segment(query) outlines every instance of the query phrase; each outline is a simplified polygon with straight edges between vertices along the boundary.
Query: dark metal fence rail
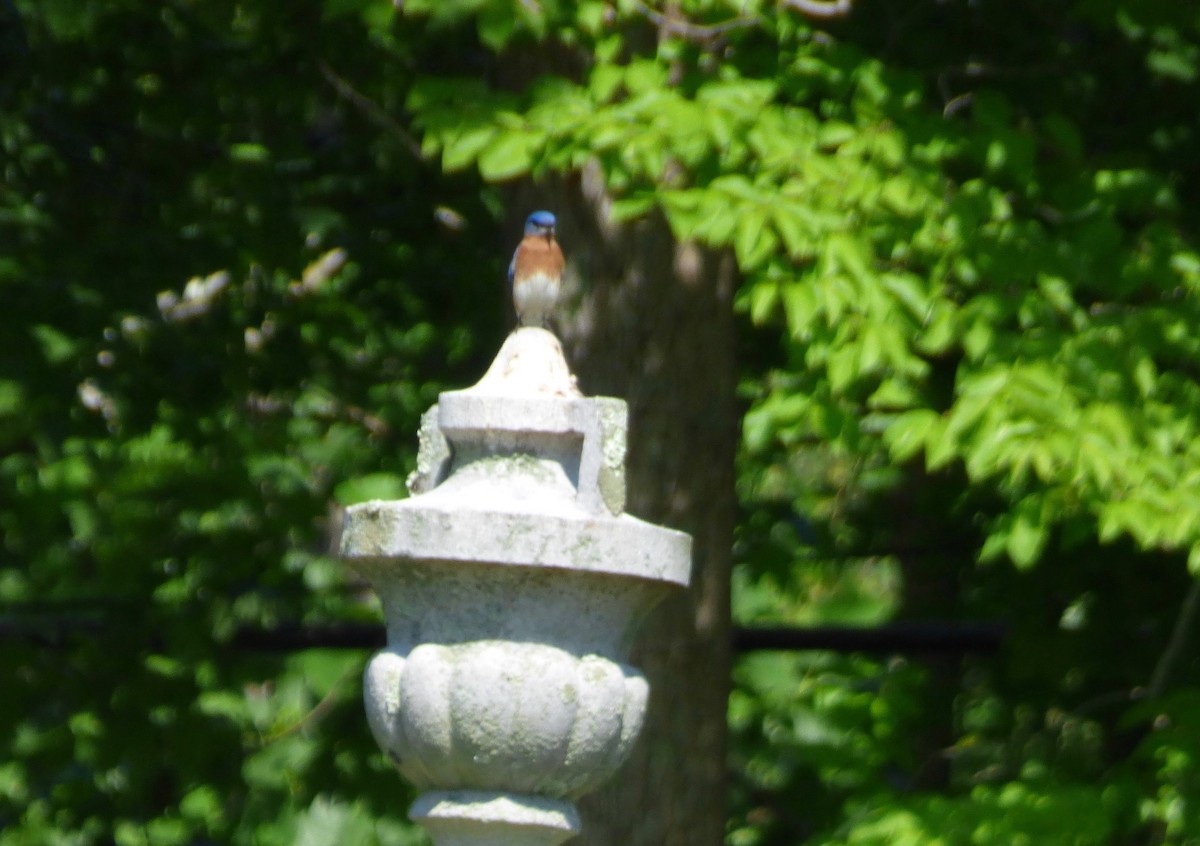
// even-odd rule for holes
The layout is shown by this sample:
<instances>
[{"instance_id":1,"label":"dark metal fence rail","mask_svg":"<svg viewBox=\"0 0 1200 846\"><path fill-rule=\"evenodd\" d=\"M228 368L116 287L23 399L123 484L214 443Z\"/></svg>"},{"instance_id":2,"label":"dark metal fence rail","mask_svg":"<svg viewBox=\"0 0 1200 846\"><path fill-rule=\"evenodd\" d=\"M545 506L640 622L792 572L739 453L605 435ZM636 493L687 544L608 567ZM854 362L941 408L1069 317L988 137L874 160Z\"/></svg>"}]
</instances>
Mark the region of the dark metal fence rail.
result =
<instances>
[{"instance_id":1,"label":"dark metal fence rail","mask_svg":"<svg viewBox=\"0 0 1200 846\"><path fill-rule=\"evenodd\" d=\"M731 646L736 654L758 651L802 651L813 650L894 654L939 654L994 653L1002 647L1007 627L995 622L943 621L899 621L872 627L734 627ZM381 623L335 622L323 624L289 624L271 628L242 628L231 641L235 648L260 652L291 652L309 649L379 649L385 644L385 634ZM108 624L103 613L38 613L0 615L0 640L21 641L51 648L67 648L79 637L102 637Z\"/></svg>"}]
</instances>

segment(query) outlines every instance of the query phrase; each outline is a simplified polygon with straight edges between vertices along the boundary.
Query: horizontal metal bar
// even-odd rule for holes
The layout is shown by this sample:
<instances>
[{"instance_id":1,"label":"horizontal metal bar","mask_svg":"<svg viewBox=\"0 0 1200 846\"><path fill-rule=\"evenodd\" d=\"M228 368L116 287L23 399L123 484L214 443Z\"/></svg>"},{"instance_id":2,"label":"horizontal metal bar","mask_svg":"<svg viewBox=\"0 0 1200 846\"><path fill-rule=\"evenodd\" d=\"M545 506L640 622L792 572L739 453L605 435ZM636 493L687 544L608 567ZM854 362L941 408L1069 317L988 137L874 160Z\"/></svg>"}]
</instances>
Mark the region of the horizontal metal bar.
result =
<instances>
[{"instance_id":1,"label":"horizontal metal bar","mask_svg":"<svg viewBox=\"0 0 1200 846\"><path fill-rule=\"evenodd\" d=\"M946 621L900 621L869 627L828 626L808 627L735 627L732 632L732 650L739 654L757 651L821 651L896 654L904 653L931 654L993 653L1001 649L1006 633L1006 625L994 622ZM235 634L231 646L251 651L284 653L312 649L380 649L386 644L385 629L380 623L336 622L321 624L287 624L270 628L244 627ZM47 615L0 618L0 640L21 640L48 648L62 648L76 635L103 636L105 623L94 616Z\"/></svg>"}]
</instances>

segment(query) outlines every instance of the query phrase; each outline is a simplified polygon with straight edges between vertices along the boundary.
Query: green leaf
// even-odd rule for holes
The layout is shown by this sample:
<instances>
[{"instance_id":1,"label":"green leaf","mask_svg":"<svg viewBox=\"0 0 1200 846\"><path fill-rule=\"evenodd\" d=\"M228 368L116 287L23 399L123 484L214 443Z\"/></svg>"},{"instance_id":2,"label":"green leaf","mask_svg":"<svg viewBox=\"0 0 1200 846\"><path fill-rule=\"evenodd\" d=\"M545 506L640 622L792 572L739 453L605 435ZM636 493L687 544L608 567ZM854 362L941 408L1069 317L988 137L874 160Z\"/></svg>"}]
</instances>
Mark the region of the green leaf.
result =
<instances>
[{"instance_id":1,"label":"green leaf","mask_svg":"<svg viewBox=\"0 0 1200 846\"><path fill-rule=\"evenodd\" d=\"M442 142L442 162L445 169L452 172L463 169L473 164L495 139L498 131L495 126L488 124L467 127L449 135Z\"/></svg>"},{"instance_id":2,"label":"green leaf","mask_svg":"<svg viewBox=\"0 0 1200 846\"><path fill-rule=\"evenodd\" d=\"M710 192L721 192L736 200L745 202L747 204L758 204L764 200L763 190L748 178L741 175L727 175L714 180L709 187ZM759 209L758 213L760 217L765 217L765 211ZM727 197L724 202L729 202ZM728 209L730 213L734 209Z\"/></svg>"},{"instance_id":3,"label":"green leaf","mask_svg":"<svg viewBox=\"0 0 1200 846\"><path fill-rule=\"evenodd\" d=\"M1194 82L1197 78L1200 65L1200 50L1193 46L1174 45L1174 49L1165 49L1153 50L1147 55L1146 62L1147 66L1154 74L1187 83Z\"/></svg>"},{"instance_id":4,"label":"green leaf","mask_svg":"<svg viewBox=\"0 0 1200 846\"><path fill-rule=\"evenodd\" d=\"M184 821L170 817L160 817L150 821L146 827L147 840L155 846L183 846L192 840L192 832Z\"/></svg>"},{"instance_id":5,"label":"green leaf","mask_svg":"<svg viewBox=\"0 0 1200 846\"><path fill-rule=\"evenodd\" d=\"M624 68L616 65L606 64L599 64L591 72L588 82L588 88L594 100L599 104L607 103L619 92L624 82ZM597 147L602 148L607 145L596 143L594 137L593 140Z\"/></svg>"},{"instance_id":6,"label":"green leaf","mask_svg":"<svg viewBox=\"0 0 1200 846\"><path fill-rule=\"evenodd\" d=\"M659 201L667 215L668 220L675 235L680 240L692 239L704 216L705 206L708 199L704 193L696 191L664 191L659 196Z\"/></svg>"},{"instance_id":7,"label":"green leaf","mask_svg":"<svg viewBox=\"0 0 1200 846\"><path fill-rule=\"evenodd\" d=\"M182 677L187 669L183 663L179 661L164 655L153 654L148 656L143 660L147 670L165 678L177 678Z\"/></svg>"},{"instance_id":8,"label":"green leaf","mask_svg":"<svg viewBox=\"0 0 1200 846\"><path fill-rule=\"evenodd\" d=\"M661 92L666 88L669 71L665 65L652 60L637 60L629 63L626 69L624 82L626 87L632 95Z\"/></svg>"},{"instance_id":9,"label":"green leaf","mask_svg":"<svg viewBox=\"0 0 1200 846\"><path fill-rule=\"evenodd\" d=\"M963 349L972 360L984 360L991 349L996 335L994 325L984 320L975 320L962 337Z\"/></svg>"},{"instance_id":10,"label":"green leaf","mask_svg":"<svg viewBox=\"0 0 1200 846\"><path fill-rule=\"evenodd\" d=\"M899 215L906 216L914 215L926 209L927 205L924 199L910 180L903 177L898 176L885 179L880 189L880 196L882 200L890 210Z\"/></svg>"},{"instance_id":11,"label":"green leaf","mask_svg":"<svg viewBox=\"0 0 1200 846\"><path fill-rule=\"evenodd\" d=\"M778 202L772 209L772 220L775 228L781 237L788 255L793 258L810 257L815 253L816 239L812 237L812 229L801 205Z\"/></svg>"},{"instance_id":12,"label":"green leaf","mask_svg":"<svg viewBox=\"0 0 1200 846\"><path fill-rule=\"evenodd\" d=\"M228 149L229 156L232 161L243 164L264 164L269 163L272 157L269 149L262 144L246 142L232 144Z\"/></svg>"},{"instance_id":13,"label":"green leaf","mask_svg":"<svg viewBox=\"0 0 1200 846\"><path fill-rule=\"evenodd\" d=\"M925 354L936 355L945 352L953 345L957 338L957 324L956 313L952 305L942 300L935 300L931 305L930 313L926 319L924 328L918 336L915 343L916 348Z\"/></svg>"},{"instance_id":14,"label":"green leaf","mask_svg":"<svg viewBox=\"0 0 1200 846\"><path fill-rule=\"evenodd\" d=\"M197 698L195 706L200 713L209 716L223 717L235 723L242 723L247 717L247 706L245 697L226 690L203 691Z\"/></svg>"},{"instance_id":15,"label":"green leaf","mask_svg":"<svg viewBox=\"0 0 1200 846\"><path fill-rule=\"evenodd\" d=\"M367 842L374 832L371 822L356 805L350 805L321 797L317 797L306 811L298 817L296 846L342 846L342 844Z\"/></svg>"},{"instance_id":16,"label":"green leaf","mask_svg":"<svg viewBox=\"0 0 1200 846\"><path fill-rule=\"evenodd\" d=\"M516 6L505 3L484 3L480 11L477 20L480 39L489 49L497 52L504 48L512 39L519 27L519 19L516 13Z\"/></svg>"},{"instance_id":17,"label":"green leaf","mask_svg":"<svg viewBox=\"0 0 1200 846\"><path fill-rule=\"evenodd\" d=\"M894 461L901 462L909 460L924 448L940 424L940 416L934 411L927 409L918 409L898 415L883 432L883 439Z\"/></svg>"},{"instance_id":18,"label":"green leaf","mask_svg":"<svg viewBox=\"0 0 1200 846\"><path fill-rule=\"evenodd\" d=\"M774 232L767 224L767 213L763 210L750 207L743 207L737 220L734 244L739 266L743 272L749 272L763 265L778 246L778 239Z\"/></svg>"},{"instance_id":19,"label":"green leaf","mask_svg":"<svg viewBox=\"0 0 1200 846\"><path fill-rule=\"evenodd\" d=\"M852 140L858 135L859 131L856 127L839 121L826 121L821 124L817 134L818 145L823 149L829 151L834 150Z\"/></svg>"},{"instance_id":20,"label":"green leaf","mask_svg":"<svg viewBox=\"0 0 1200 846\"><path fill-rule=\"evenodd\" d=\"M1005 545L1007 553L1017 567L1023 569L1028 568L1037 562L1041 555L1048 537L1047 529L1039 509L1024 507L1028 501L1022 502L1008 530Z\"/></svg>"},{"instance_id":21,"label":"green leaf","mask_svg":"<svg viewBox=\"0 0 1200 846\"><path fill-rule=\"evenodd\" d=\"M789 283L783 283L782 288L784 309L790 334L797 338L807 337L811 332L820 309L817 297L812 284L808 279Z\"/></svg>"},{"instance_id":22,"label":"green leaf","mask_svg":"<svg viewBox=\"0 0 1200 846\"><path fill-rule=\"evenodd\" d=\"M30 329L40 348L45 361L52 365L60 365L74 358L77 354L79 344L64 333L47 324L38 324Z\"/></svg>"},{"instance_id":23,"label":"green leaf","mask_svg":"<svg viewBox=\"0 0 1200 846\"><path fill-rule=\"evenodd\" d=\"M212 785L201 785L187 792L180 801L179 810L184 819L191 820L202 824L210 831L215 831L224 821L224 804L217 790Z\"/></svg>"},{"instance_id":24,"label":"green leaf","mask_svg":"<svg viewBox=\"0 0 1200 846\"><path fill-rule=\"evenodd\" d=\"M843 347L830 351L826 368L830 387L835 394L845 393L860 376L859 361L859 350L853 347Z\"/></svg>"},{"instance_id":25,"label":"green leaf","mask_svg":"<svg viewBox=\"0 0 1200 846\"><path fill-rule=\"evenodd\" d=\"M501 130L480 153L478 159L478 165L481 175L489 181L501 181L527 174L531 168L533 151L539 143L539 137L532 133L515 129Z\"/></svg>"},{"instance_id":26,"label":"green leaf","mask_svg":"<svg viewBox=\"0 0 1200 846\"><path fill-rule=\"evenodd\" d=\"M859 372L865 375L873 373L879 370L883 364L885 343L884 339L885 327L874 323L866 323L860 331L858 341L858 350L859 354L858 367Z\"/></svg>"},{"instance_id":27,"label":"green leaf","mask_svg":"<svg viewBox=\"0 0 1200 846\"><path fill-rule=\"evenodd\" d=\"M923 281L914 274L903 274L891 272L884 274L880 277L884 287L902 304L907 312L918 322L924 322L930 310L930 303Z\"/></svg>"},{"instance_id":28,"label":"green leaf","mask_svg":"<svg viewBox=\"0 0 1200 846\"><path fill-rule=\"evenodd\" d=\"M405 498L407 494L405 479L399 475L386 473L375 473L347 480L339 484L334 490L334 498L339 504L346 506L372 500L392 500Z\"/></svg>"},{"instance_id":29,"label":"green leaf","mask_svg":"<svg viewBox=\"0 0 1200 846\"><path fill-rule=\"evenodd\" d=\"M652 195L645 195L637 197L615 198L610 207L610 218L613 222L620 223L640 218L657 206L657 199Z\"/></svg>"},{"instance_id":30,"label":"green leaf","mask_svg":"<svg viewBox=\"0 0 1200 846\"><path fill-rule=\"evenodd\" d=\"M781 299L780 294L782 283L760 282L751 286L748 293L751 320L756 324L762 324L774 316L778 309Z\"/></svg>"},{"instance_id":31,"label":"green leaf","mask_svg":"<svg viewBox=\"0 0 1200 846\"><path fill-rule=\"evenodd\" d=\"M921 393L917 386L908 380L900 377L893 376L883 379L878 387L868 400L868 408L895 411L901 409L912 409L923 402Z\"/></svg>"},{"instance_id":32,"label":"green leaf","mask_svg":"<svg viewBox=\"0 0 1200 846\"><path fill-rule=\"evenodd\" d=\"M872 259L868 246L860 240L844 233L835 233L829 236L826 246L831 258L831 267L843 270L856 280L869 282L874 281L876 275L872 266Z\"/></svg>"},{"instance_id":33,"label":"green leaf","mask_svg":"<svg viewBox=\"0 0 1200 846\"><path fill-rule=\"evenodd\" d=\"M608 12L608 4L599 0L585 0L579 4L578 17L579 25L582 30L593 35L599 35L604 29L605 19Z\"/></svg>"}]
</instances>

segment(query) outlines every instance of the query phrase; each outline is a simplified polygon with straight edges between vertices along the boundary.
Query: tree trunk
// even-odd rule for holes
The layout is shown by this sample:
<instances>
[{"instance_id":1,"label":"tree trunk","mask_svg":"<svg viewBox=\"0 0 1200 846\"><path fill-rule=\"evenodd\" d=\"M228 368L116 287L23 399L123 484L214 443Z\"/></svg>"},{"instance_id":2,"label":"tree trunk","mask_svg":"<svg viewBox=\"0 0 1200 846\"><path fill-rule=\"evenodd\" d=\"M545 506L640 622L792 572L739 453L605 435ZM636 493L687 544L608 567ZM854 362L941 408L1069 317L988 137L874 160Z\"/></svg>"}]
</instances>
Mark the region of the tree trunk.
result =
<instances>
[{"instance_id":1,"label":"tree trunk","mask_svg":"<svg viewBox=\"0 0 1200 846\"><path fill-rule=\"evenodd\" d=\"M738 434L734 324L731 303L736 271L732 258L676 241L659 215L620 227L608 222L608 199L598 169L586 168L582 175L518 189L512 209L520 217L539 207L559 215L559 237L569 262L567 289L556 327L584 393L623 397L629 402L628 511L639 517L691 533L695 544L693 579L690 591L657 607L641 629L632 662L646 673L652 690L645 730L629 764L606 786L582 802L584 833L579 843L589 846L720 846L725 835L726 711L730 671L729 579L735 503L733 462Z\"/></svg>"}]
</instances>

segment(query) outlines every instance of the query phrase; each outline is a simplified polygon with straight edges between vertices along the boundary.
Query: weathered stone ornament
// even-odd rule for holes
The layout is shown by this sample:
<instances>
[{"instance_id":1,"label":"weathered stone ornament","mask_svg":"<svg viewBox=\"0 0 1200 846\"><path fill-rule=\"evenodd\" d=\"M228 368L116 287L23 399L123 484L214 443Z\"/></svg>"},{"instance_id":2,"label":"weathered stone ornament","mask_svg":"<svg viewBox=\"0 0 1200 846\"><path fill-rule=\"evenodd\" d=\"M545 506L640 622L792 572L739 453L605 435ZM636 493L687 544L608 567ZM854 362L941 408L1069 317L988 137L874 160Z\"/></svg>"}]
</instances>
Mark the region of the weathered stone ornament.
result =
<instances>
[{"instance_id":1,"label":"weathered stone ornament","mask_svg":"<svg viewBox=\"0 0 1200 846\"><path fill-rule=\"evenodd\" d=\"M601 784L628 757L643 723L649 692L645 678L625 661L639 616L670 592L687 586L691 563L691 538L684 533L648 524L624 513L626 406L620 399L581 397L553 333L528 326L510 335L487 374L472 388L444 393L423 420L418 468L409 481L411 499L353 505L346 515L341 556L369 579L381 598L389 644L369 661L364 680L368 722L377 741L408 780L422 790L409 815L429 830L437 846L556 844L581 831L573 800Z\"/></svg>"}]
</instances>

